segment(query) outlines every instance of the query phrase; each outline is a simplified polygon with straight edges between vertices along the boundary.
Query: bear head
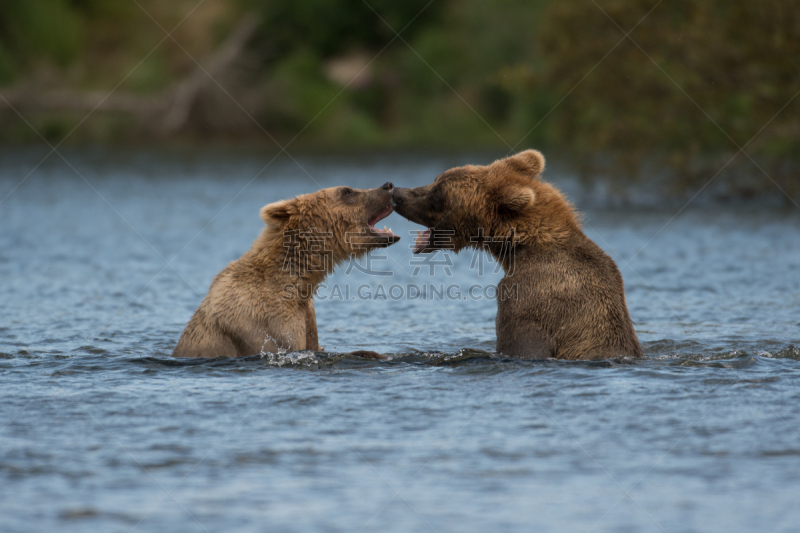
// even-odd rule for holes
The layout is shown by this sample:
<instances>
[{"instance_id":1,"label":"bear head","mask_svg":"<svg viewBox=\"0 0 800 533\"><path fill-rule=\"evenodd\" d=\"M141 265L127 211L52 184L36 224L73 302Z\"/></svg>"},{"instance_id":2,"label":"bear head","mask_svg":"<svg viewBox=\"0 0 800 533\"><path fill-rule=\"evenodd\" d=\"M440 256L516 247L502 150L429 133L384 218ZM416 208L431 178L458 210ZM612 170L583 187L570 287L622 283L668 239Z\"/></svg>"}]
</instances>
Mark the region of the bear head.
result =
<instances>
[{"instance_id":1,"label":"bear head","mask_svg":"<svg viewBox=\"0 0 800 533\"><path fill-rule=\"evenodd\" d=\"M500 160L486 166L471 165L451 169L439 175L432 184L412 189L396 188L394 195L394 209L402 216L427 228L424 232L418 232L413 253L425 253L440 249L451 249L457 252L467 247L484 248L496 255L494 251L523 243L538 243L545 244L566 238L570 231L580 228L577 217L571 205L557 189L539 178L545 167L544 157L537 150L528 150Z\"/></svg>"},{"instance_id":2,"label":"bear head","mask_svg":"<svg viewBox=\"0 0 800 533\"><path fill-rule=\"evenodd\" d=\"M269 204L261 208L260 216L267 225L267 235L270 242L279 244L287 258L297 262L301 270L330 273L337 264L350 258L364 255L372 249L391 246L401 238L390 231L375 228L375 224L392 213L392 198L394 187L390 182L378 188L362 190L344 186L330 188Z\"/></svg>"}]
</instances>

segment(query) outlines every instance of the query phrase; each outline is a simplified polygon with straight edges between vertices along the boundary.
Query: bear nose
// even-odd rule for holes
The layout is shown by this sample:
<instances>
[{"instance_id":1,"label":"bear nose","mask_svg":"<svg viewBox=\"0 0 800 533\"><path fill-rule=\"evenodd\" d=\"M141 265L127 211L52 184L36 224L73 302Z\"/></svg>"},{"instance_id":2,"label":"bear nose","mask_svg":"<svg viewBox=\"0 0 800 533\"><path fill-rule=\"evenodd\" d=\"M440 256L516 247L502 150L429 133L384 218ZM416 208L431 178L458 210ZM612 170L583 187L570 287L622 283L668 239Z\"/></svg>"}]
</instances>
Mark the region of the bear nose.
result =
<instances>
[{"instance_id":1,"label":"bear nose","mask_svg":"<svg viewBox=\"0 0 800 533\"><path fill-rule=\"evenodd\" d=\"M386 182L382 187L382 189L389 191L392 191L394 188L393 184L390 182Z\"/></svg>"}]
</instances>

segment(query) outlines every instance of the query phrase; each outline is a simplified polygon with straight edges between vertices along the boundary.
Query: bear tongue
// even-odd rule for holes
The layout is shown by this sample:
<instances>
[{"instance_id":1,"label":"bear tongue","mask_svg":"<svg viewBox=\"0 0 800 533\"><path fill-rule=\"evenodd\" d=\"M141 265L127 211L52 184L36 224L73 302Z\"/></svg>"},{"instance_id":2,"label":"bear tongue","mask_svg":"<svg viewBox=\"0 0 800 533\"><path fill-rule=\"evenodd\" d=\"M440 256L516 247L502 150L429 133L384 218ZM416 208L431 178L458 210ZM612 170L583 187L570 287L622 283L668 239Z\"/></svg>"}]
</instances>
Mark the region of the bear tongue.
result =
<instances>
[{"instance_id":1,"label":"bear tongue","mask_svg":"<svg viewBox=\"0 0 800 533\"><path fill-rule=\"evenodd\" d=\"M430 245L431 230L427 229L423 232L418 231L417 237L415 239L415 245L412 253L419 253L423 250Z\"/></svg>"}]
</instances>

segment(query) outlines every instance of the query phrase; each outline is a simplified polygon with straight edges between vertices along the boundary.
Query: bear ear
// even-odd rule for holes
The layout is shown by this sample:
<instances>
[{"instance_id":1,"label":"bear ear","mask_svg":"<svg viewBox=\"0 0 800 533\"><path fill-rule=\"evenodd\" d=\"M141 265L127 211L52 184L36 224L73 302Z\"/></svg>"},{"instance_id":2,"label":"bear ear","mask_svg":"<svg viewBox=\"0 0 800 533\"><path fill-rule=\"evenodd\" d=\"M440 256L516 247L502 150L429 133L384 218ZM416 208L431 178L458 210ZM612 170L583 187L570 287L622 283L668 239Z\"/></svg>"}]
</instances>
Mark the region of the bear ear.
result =
<instances>
[{"instance_id":1,"label":"bear ear","mask_svg":"<svg viewBox=\"0 0 800 533\"><path fill-rule=\"evenodd\" d=\"M531 177L537 177L545 170L545 161L544 157L539 151L535 150L529 149L507 158L503 160L513 171L528 175Z\"/></svg>"},{"instance_id":2,"label":"bear ear","mask_svg":"<svg viewBox=\"0 0 800 533\"><path fill-rule=\"evenodd\" d=\"M522 186L517 184L506 184L501 185L494 193L498 213L504 216L516 216L520 214L530 205L535 201L535 193L531 188Z\"/></svg>"},{"instance_id":3,"label":"bear ear","mask_svg":"<svg viewBox=\"0 0 800 533\"><path fill-rule=\"evenodd\" d=\"M286 222L292 215L296 214L296 207L293 198L289 200L284 200L272 203L265 206L261 209L260 214L261 219L267 224L273 224L280 225Z\"/></svg>"}]
</instances>

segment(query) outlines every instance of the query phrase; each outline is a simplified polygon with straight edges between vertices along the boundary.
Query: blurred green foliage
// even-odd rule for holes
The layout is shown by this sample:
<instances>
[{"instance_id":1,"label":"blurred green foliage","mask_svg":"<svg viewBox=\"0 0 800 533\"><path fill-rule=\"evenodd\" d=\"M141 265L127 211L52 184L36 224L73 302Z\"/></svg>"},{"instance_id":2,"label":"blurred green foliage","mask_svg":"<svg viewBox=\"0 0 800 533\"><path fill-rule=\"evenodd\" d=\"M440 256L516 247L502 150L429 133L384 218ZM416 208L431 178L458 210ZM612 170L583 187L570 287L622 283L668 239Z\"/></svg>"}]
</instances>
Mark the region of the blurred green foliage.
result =
<instances>
[{"instance_id":1,"label":"blurred green foliage","mask_svg":"<svg viewBox=\"0 0 800 533\"><path fill-rule=\"evenodd\" d=\"M81 20L73 4L67 0L39 0L35 2L23 0L4 0L0 5L0 80L7 82L13 80L19 71L33 61L40 58L50 59L58 65L65 66L74 59L81 46Z\"/></svg>"},{"instance_id":2,"label":"blurred green foliage","mask_svg":"<svg viewBox=\"0 0 800 533\"><path fill-rule=\"evenodd\" d=\"M361 0L306 0L298 2L286 1L274 1L270 2L243 0L242 5L259 13L262 21L261 25L260 40L265 49L265 56L272 60L279 60L300 48L309 50L322 59L358 48L378 50L387 44L394 36L393 28L399 31L413 19L417 23L408 28L407 38L411 37L429 22L437 19L442 10L443 3L436 3L429 0L407 0L400 2L393 0L371 0L367 3Z\"/></svg>"},{"instance_id":3,"label":"blurred green foliage","mask_svg":"<svg viewBox=\"0 0 800 533\"><path fill-rule=\"evenodd\" d=\"M628 176L640 176L645 164L662 162L677 170L679 188L705 182L743 147L758 158L768 175L784 187L798 192L798 162L800 158L800 99L794 99L800 89L800 2L792 0L712 1L671 0L660 5L638 25L655 3L648 0L607 0L600 3L603 12L590 3L578 9L571 3L554 4L548 14L549 23L540 37L541 54L546 60L537 82L563 95L572 89L591 68L603 61L565 100L551 121L551 140L570 145L585 161L603 153L610 169L624 169ZM744 188L752 187L753 180L741 179L746 174L772 188L765 174L741 153L730 166L733 181L742 181ZM623 34L635 27L629 40Z\"/></svg>"},{"instance_id":4,"label":"blurred green foliage","mask_svg":"<svg viewBox=\"0 0 800 533\"><path fill-rule=\"evenodd\" d=\"M144 95L162 94L197 68L181 48L168 42L152 50L165 36L144 11L168 28L181 23L173 35L183 48L199 60L209 57L246 13L258 16L259 28L249 42L239 74L225 79L226 87L268 131L280 138L319 145L525 148L534 146L564 153L582 169L636 179L673 169L671 184L679 188L700 186L727 162L731 181L744 195L754 181L765 182L761 170L736 151L743 145L770 177L788 190L797 191L800 156L800 98L790 101L800 88L800 0L666 0L611 0L559 2L555 0L368 0L236 0L205 0L198 9L195 0L139 0L142 10L131 0L1 0L0 5L0 86L36 85L43 72L60 72L60 82L75 89L109 89L125 79L119 90ZM148 125L132 128L129 117L121 117L125 128L85 125L86 136L143 134ZM206 119L202 128L186 128L195 137L229 136L231 128ZM245 120L240 135L264 135ZM354 79L348 84L333 72L338 64ZM205 107L213 107L226 98L205 99Z\"/></svg>"}]
</instances>

